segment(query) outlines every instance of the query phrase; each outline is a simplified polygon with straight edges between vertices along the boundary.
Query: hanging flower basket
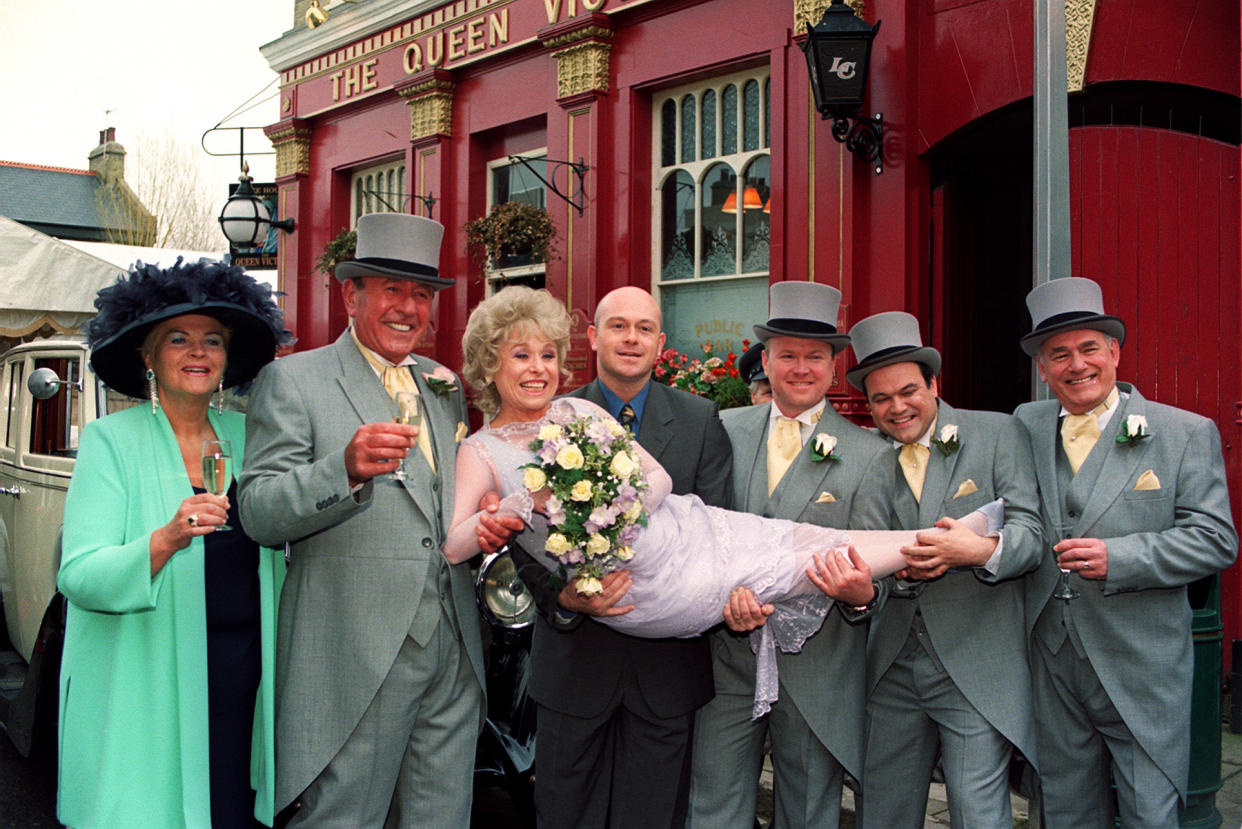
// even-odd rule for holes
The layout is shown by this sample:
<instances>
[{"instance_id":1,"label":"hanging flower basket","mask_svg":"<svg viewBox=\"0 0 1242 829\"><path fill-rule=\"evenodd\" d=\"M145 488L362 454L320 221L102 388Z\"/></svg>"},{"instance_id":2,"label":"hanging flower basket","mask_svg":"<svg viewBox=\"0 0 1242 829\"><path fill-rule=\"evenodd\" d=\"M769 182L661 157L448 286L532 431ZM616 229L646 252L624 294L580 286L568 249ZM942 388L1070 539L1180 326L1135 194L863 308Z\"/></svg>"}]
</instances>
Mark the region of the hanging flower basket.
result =
<instances>
[{"instance_id":1,"label":"hanging flower basket","mask_svg":"<svg viewBox=\"0 0 1242 829\"><path fill-rule=\"evenodd\" d=\"M326 245L317 263L316 268L323 273L329 276L333 276L337 263L354 260L356 253L357 235L355 230L346 228Z\"/></svg>"},{"instance_id":2,"label":"hanging flower basket","mask_svg":"<svg viewBox=\"0 0 1242 829\"><path fill-rule=\"evenodd\" d=\"M486 216L470 221L465 225L468 247L474 260L483 268L499 269L546 262L556 257L555 247L556 229L547 210L520 202L507 202L493 206Z\"/></svg>"}]
</instances>

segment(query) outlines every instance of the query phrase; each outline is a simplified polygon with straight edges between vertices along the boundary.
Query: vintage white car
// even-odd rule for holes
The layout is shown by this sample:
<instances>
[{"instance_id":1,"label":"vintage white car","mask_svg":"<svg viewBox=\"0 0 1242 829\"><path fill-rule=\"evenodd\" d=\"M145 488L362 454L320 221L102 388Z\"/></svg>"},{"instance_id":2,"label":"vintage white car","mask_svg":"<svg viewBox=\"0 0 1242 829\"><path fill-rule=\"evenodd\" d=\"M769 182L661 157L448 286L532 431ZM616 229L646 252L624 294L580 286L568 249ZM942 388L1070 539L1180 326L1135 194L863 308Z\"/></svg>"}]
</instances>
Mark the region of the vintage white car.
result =
<instances>
[{"instance_id":1,"label":"vintage white car","mask_svg":"<svg viewBox=\"0 0 1242 829\"><path fill-rule=\"evenodd\" d=\"M66 495L82 427L91 420L136 402L106 389L90 370L86 343L76 339L47 339L20 345L0 356L0 391L4 421L0 425L0 629L0 651L12 647L0 660L0 720L20 752L28 757L36 742L52 748L55 744L57 689L63 628L63 600L55 589L60 556L60 534Z\"/></svg>"}]
</instances>

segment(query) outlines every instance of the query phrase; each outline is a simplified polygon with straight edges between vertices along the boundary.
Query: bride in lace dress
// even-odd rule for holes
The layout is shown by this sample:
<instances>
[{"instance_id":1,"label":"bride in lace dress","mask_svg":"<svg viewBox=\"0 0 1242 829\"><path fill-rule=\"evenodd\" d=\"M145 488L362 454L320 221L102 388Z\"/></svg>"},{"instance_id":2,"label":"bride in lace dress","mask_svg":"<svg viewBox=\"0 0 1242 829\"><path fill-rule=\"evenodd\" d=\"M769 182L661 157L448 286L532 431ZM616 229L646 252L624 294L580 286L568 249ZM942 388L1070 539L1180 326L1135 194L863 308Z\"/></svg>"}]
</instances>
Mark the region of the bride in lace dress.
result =
<instances>
[{"instance_id":1,"label":"bride in lace dress","mask_svg":"<svg viewBox=\"0 0 1242 829\"><path fill-rule=\"evenodd\" d=\"M634 636L656 638L696 635L720 623L724 606L735 587L748 587L761 603L774 603L777 612L752 637L759 654L760 683L756 691L756 711L767 710L763 697L776 698L774 647L796 652L819 628L835 601L812 583L807 574L817 555L845 555L848 548L858 552L860 569L877 579L906 567L899 548L916 543L913 531L841 531L837 529L721 509L704 504L697 496L672 494L669 474L635 441L649 487L642 497L649 521L632 546L636 552L627 567L633 582L624 601L634 609L619 615L597 617L597 621ZM546 292L510 286L479 305L471 315L463 343L467 361L462 374L479 392L477 403L492 418L482 429L462 442L457 456L455 510L443 554L455 564L479 553L476 530L480 514L475 508L488 491L503 494L500 509L520 516L532 527L516 541L551 571L562 565L543 549L548 531L522 482L522 465L536 458L528 446L545 423L586 415L610 419L609 414L589 401L573 398L553 399L561 383L570 322L563 305ZM990 530L987 517L977 512L964 519L980 533ZM841 560L848 569L856 566L848 557Z\"/></svg>"}]
</instances>

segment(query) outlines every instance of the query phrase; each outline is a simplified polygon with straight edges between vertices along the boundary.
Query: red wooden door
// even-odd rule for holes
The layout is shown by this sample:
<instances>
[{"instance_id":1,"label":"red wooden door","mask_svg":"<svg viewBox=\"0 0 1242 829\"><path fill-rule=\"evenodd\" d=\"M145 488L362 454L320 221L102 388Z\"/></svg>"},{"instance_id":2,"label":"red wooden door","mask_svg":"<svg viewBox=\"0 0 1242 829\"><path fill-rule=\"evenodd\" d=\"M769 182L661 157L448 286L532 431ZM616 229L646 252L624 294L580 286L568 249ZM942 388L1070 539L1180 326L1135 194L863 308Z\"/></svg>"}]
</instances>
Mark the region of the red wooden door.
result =
<instances>
[{"instance_id":1,"label":"red wooden door","mask_svg":"<svg viewBox=\"0 0 1242 829\"><path fill-rule=\"evenodd\" d=\"M1133 382L1147 398L1197 412L1216 421L1222 435L1235 521L1242 521L1242 464L1237 404L1240 394L1242 327L1240 285L1238 146L1182 132L1134 126L1083 126L1070 131L1071 211L1074 274L1096 279L1103 287L1106 309L1125 320L1129 332L1122 353L1118 378ZM1225 641L1241 637L1242 568L1235 564L1222 578L1222 606Z\"/></svg>"}]
</instances>

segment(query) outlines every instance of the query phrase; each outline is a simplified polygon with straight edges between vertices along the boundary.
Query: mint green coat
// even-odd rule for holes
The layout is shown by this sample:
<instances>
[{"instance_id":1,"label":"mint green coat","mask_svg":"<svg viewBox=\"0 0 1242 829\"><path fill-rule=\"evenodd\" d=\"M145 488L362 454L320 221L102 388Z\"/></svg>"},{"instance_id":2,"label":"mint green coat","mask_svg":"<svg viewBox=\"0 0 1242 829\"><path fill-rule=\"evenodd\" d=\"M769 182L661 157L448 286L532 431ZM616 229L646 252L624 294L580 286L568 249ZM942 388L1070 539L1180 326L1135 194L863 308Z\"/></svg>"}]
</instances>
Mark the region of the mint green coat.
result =
<instances>
[{"instance_id":1,"label":"mint green coat","mask_svg":"<svg viewBox=\"0 0 1242 829\"><path fill-rule=\"evenodd\" d=\"M173 432L165 415L145 403L90 423L84 429L66 503L63 552L57 587L68 601L60 690L58 818L73 829L140 827L210 827L208 704L203 540L199 538L173 556L154 578L150 577L149 533L168 522L181 502L193 493ZM256 708L250 779L257 791L256 817L271 825L273 797L273 666L276 602L284 572L283 555L260 547L262 676ZM234 412L212 413L208 417L218 437L231 440L238 470L244 443L244 417Z\"/></svg>"}]
</instances>

